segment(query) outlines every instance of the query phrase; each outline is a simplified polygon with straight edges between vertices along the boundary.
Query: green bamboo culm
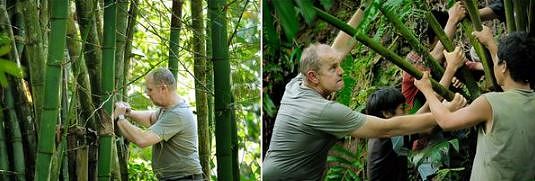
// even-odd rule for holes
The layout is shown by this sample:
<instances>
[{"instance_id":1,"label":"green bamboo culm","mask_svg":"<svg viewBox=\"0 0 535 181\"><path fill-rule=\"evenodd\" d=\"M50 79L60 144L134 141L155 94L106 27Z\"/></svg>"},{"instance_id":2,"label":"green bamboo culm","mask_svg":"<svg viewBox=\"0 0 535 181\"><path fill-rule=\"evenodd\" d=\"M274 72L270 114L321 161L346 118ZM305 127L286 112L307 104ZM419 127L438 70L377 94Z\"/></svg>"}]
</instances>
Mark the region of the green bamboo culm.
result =
<instances>
[{"instance_id":1,"label":"green bamboo culm","mask_svg":"<svg viewBox=\"0 0 535 181\"><path fill-rule=\"evenodd\" d=\"M0 111L0 180L9 180L9 172L8 174L9 168L9 158L7 154L7 146L6 141L7 143L6 136L6 130L4 126L7 121L4 117L4 111ZM0 104L0 110L4 110L4 105Z\"/></svg>"},{"instance_id":2,"label":"green bamboo culm","mask_svg":"<svg viewBox=\"0 0 535 181\"><path fill-rule=\"evenodd\" d=\"M38 146L35 176L35 180L49 180L52 156L55 151L55 139L56 125L58 118L60 106L60 89L63 61L64 63L64 54L66 39L66 29L68 14L69 0L55 0L51 2L50 39L55 40L49 42L48 55L46 71L46 79L44 96L46 100L44 103L43 112L41 116L38 137Z\"/></svg>"},{"instance_id":3,"label":"green bamboo culm","mask_svg":"<svg viewBox=\"0 0 535 181\"><path fill-rule=\"evenodd\" d=\"M431 12L426 12L425 15L427 21L435 33L446 50L446 51L450 52L454 51L454 47L453 43L443 30L443 29L437 20ZM478 97L480 94L480 89L477 84L477 83L474 78L470 71L466 68L468 67L463 66L457 73L458 77L461 77L467 88L471 96L467 97L470 101L471 101Z\"/></svg>"},{"instance_id":4,"label":"green bamboo culm","mask_svg":"<svg viewBox=\"0 0 535 181\"><path fill-rule=\"evenodd\" d=\"M379 9L385 16L403 36L408 41L412 48L416 50L416 52L422 56L425 61L427 66L431 68L431 73L434 79L440 79L444 73L444 69L438 62L438 61L431 56L428 49L424 47L416 37L414 32L405 26L397 16L394 9L398 7L387 7L383 5L379 5Z\"/></svg>"},{"instance_id":5,"label":"green bamboo culm","mask_svg":"<svg viewBox=\"0 0 535 181\"><path fill-rule=\"evenodd\" d=\"M528 13L529 23L529 32L532 37L535 37L535 0L530 0L530 4Z\"/></svg>"},{"instance_id":6,"label":"green bamboo culm","mask_svg":"<svg viewBox=\"0 0 535 181\"><path fill-rule=\"evenodd\" d=\"M15 179L21 181L27 180L25 178L25 159L22 141L22 137L18 120L15 108L15 104L13 96L13 86L9 86L11 87L6 88L5 94L8 113L9 125L9 130L11 140L10 141L10 145L12 145L12 152L14 160L13 171L16 174Z\"/></svg>"},{"instance_id":7,"label":"green bamboo culm","mask_svg":"<svg viewBox=\"0 0 535 181\"><path fill-rule=\"evenodd\" d=\"M469 39L470 42L474 48L483 65L484 69L485 77L485 87L492 87L496 91L501 91L502 89L498 84L494 76L493 69L493 64L489 51L485 48L483 46L472 34L473 31L481 31L483 27L482 26L478 10L474 1L472 0L464 0L464 5L469 15L471 22L472 26L470 26L470 21L466 19L462 20L462 25L466 35Z\"/></svg>"},{"instance_id":8,"label":"green bamboo culm","mask_svg":"<svg viewBox=\"0 0 535 181\"><path fill-rule=\"evenodd\" d=\"M172 72L175 79L177 79L178 73L178 55L180 47L179 44L180 37L181 23L180 24L182 13L182 4L183 4L182 0L173 0L172 3L172 7L171 28L170 37L169 44L170 42L169 49L169 54L168 69Z\"/></svg>"},{"instance_id":9,"label":"green bamboo culm","mask_svg":"<svg viewBox=\"0 0 535 181\"><path fill-rule=\"evenodd\" d=\"M208 111L207 92L209 92L206 88L206 63L205 34L204 22L202 10L202 1L191 1L190 5L191 9L193 36L192 48L194 53L194 64L195 86L195 96L197 116L198 134L199 146L199 160L205 175L210 175L211 137L208 116Z\"/></svg>"},{"instance_id":10,"label":"green bamboo culm","mask_svg":"<svg viewBox=\"0 0 535 181\"><path fill-rule=\"evenodd\" d=\"M233 165L231 137L236 132L231 132L231 120L231 111L235 111L231 102L230 79L230 69L228 47L227 27L226 10L225 6L226 2L225 0L208 0L208 15L210 20L212 43L214 79L215 107L215 115L218 119L215 123L216 147L217 165L217 170L218 180L227 181L239 180L239 175L234 175L232 165Z\"/></svg>"},{"instance_id":11,"label":"green bamboo culm","mask_svg":"<svg viewBox=\"0 0 535 181\"><path fill-rule=\"evenodd\" d=\"M117 7L117 16L116 35L116 39L115 66L115 84L117 88L117 94L116 99L122 101L126 100L126 92L122 90L127 88L124 83L126 74L124 70L125 68L124 64L125 62L124 57L125 53L127 30L128 10L129 0L118 0ZM116 145L117 159L119 163L117 165L119 168L121 176L121 180L128 180L128 145L125 144L123 137L119 137L115 143ZM118 129L114 130L118 132Z\"/></svg>"},{"instance_id":12,"label":"green bamboo culm","mask_svg":"<svg viewBox=\"0 0 535 181\"><path fill-rule=\"evenodd\" d=\"M4 119L4 115L3 111L0 111L0 180L9 180L9 172L8 174L9 168L9 160L7 147L6 140L7 142L6 137L4 123L7 122L5 118ZM4 105L0 104L0 110L3 110Z\"/></svg>"},{"instance_id":13,"label":"green bamboo culm","mask_svg":"<svg viewBox=\"0 0 535 181\"><path fill-rule=\"evenodd\" d=\"M321 10L315 7L315 9L319 18L338 28L348 34L351 35L358 41L377 52L379 54L416 78L419 79L424 75L419 71L411 64L406 60L392 51L386 48L376 41L370 38L365 35L357 33L357 30L348 25L344 22ZM438 82L431 78L431 82L434 90L440 95L446 99L450 100L454 97L454 93L442 86Z\"/></svg>"},{"instance_id":14,"label":"green bamboo culm","mask_svg":"<svg viewBox=\"0 0 535 181\"><path fill-rule=\"evenodd\" d=\"M508 32L511 32L516 31L516 27L514 19L514 14L512 0L503 0L505 14L506 20L506 27Z\"/></svg>"},{"instance_id":15,"label":"green bamboo culm","mask_svg":"<svg viewBox=\"0 0 535 181\"><path fill-rule=\"evenodd\" d=\"M516 27L516 31L527 31L527 14L526 10L526 8L527 10L529 5L526 5L527 0L513 0L513 10L515 15L514 16Z\"/></svg>"},{"instance_id":16,"label":"green bamboo culm","mask_svg":"<svg viewBox=\"0 0 535 181\"><path fill-rule=\"evenodd\" d=\"M116 8L116 0L104 0L104 32L102 52L102 83L102 94L103 108L100 113L100 125L99 136L98 163L98 180L103 181L109 181L111 177L112 159L114 156L111 148L115 146L114 141L113 122L111 119L111 113L113 113L115 69L115 52Z\"/></svg>"}]
</instances>

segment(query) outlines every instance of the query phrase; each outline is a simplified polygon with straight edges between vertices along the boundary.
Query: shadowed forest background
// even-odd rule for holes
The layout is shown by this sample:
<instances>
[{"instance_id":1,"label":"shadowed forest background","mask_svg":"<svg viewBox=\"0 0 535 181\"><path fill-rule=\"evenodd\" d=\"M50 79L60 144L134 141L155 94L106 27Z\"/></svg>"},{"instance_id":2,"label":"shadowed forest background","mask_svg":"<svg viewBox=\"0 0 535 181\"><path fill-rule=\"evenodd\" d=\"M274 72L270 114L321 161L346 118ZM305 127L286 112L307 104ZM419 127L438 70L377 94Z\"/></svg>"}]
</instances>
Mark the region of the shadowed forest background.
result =
<instances>
[{"instance_id":1,"label":"shadowed forest background","mask_svg":"<svg viewBox=\"0 0 535 181\"><path fill-rule=\"evenodd\" d=\"M200 158L204 173L211 180L260 180L260 3L256 0L227 1L223 0L198 1L168 0L155 1L147 0L20 0L12 1L0 0L0 95L1 99L0 124L0 180L157 180L150 167L151 148L142 149L128 142L117 130L113 130L113 122L110 117L114 101L127 101L135 110L156 109L145 93L144 76L155 67L168 67L177 78L178 86L177 93L188 102L198 121L199 147Z\"/></svg>"}]
</instances>

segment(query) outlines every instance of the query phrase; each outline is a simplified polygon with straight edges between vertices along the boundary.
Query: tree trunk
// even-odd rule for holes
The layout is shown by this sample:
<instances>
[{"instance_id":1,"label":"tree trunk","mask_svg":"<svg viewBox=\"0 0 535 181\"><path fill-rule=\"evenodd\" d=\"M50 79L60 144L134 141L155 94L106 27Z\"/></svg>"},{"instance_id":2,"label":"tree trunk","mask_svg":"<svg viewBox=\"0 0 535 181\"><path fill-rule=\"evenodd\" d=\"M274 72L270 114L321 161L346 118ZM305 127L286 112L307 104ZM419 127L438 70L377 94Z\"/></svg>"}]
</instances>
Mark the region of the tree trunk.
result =
<instances>
[{"instance_id":1,"label":"tree trunk","mask_svg":"<svg viewBox=\"0 0 535 181\"><path fill-rule=\"evenodd\" d=\"M66 21L68 17L68 0L59 0L55 1L52 1L51 7L51 27L50 38L55 40L49 43L46 77L46 85L44 93L46 101L44 105L44 110L40 120L38 149L35 178L39 180L48 180L50 176L51 159L52 155L55 151L56 125L58 118L60 105L59 101L60 88L63 62L66 39Z\"/></svg>"},{"instance_id":2,"label":"tree trunk","mask_svg":"<svg viewBox=\"0 0 535 181\"><path fill-rule=\"evenodd\" d=\"M230 66L228 58L229 56L228 52L227 23L226 15L225 0L208 0L208 14L211 21L212 48L213 56L215 103L215 115L218 119L215 123L216 146L217 166L218 180L236 180L235 175L233 175L233 160L231 140L233 134L237 134L231 131L231 115L232 115L231 111L234 111L233 106L231 103L230 78Z\"/></svg>"},{"instance_id":3,"label":"tree trunk","mask_svg":"<svg viewBox=\"0 0 535 181\"><path fill-rule=\"evenodd\" d=\"M102 101L103 107L100 111L99 147L98 157L98 180L110 180L111 177L112 161L114 157L112 150L115 145L114 144L113 120L111 118L113 110L114 95L115 59L116 11L116 0L105 0L104 9L104 32L106 32L103 37L102 58L103 62L101 67L102 71Z\"/></svg>"},{"instance_id":4,"label":"tree trunk","mask_svg":"<svg viewBox=\"0 0 535 181\"><path fill-rule=\"evenodd\" d=\"M169 51L169 55L168 68L173 74L175 78L176 79L177 79L178 71L178 56L180 47L179 46L180 34L181 24L182 8L182 4L183 4L182 0L173 0L172 3L172 9L171 26Z\"/></svg>"},{"instance_id":5,"label":"tree trunk","mask_svg":"<svg viewBox=\"0 0 535 181\"><path fill-rule=\"evenodd\" d=\"M191 1L192 30L193 34L192 47L194 54L194 59L195 91L198 132L200 162L203 169L203 173L210 176L210 161L211 137L209 133L208 114L207 96L206 83L206 66L204 32L203 14L202 1Z\"/></svg>"}]
</instances>

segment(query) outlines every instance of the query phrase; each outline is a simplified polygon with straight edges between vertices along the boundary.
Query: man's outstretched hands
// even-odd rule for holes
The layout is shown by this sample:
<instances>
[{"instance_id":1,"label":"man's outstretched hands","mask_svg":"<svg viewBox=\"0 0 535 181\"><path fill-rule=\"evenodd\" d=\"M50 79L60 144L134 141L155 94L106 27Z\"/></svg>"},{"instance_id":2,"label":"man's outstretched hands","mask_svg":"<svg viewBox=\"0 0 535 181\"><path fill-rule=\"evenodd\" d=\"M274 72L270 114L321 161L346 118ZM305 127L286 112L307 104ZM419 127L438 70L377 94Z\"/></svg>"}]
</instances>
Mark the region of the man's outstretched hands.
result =
<instances>
[{"instance_id":1,"label":"man's outstretched hands","mask_svg":"<svg viewBox=\"0 0 535 181\"><path fill-rule=\"evenodd\" d=\"M421 91L423 92L428 91L432 91L432 87L431 82L429 78L429 71L424 71L421 79L420 80L416 80L414 81L414 85Z\"/></svg>"},{"instance_id":2,"label":"man's outstretched hands","mask_svg":"<svg viewBox=\"0 0 535 181\"><path fill-rule=\"evenodd\" d=\"M449 102L445 100L441 103L444 105L452 112L453 112L463 107L467 104L467 100L460 94L456 92L454 98L450 101Z\"/></svg>"},{"instance_id":3,"label":"man's outstretched hands","mask_svg":"<svg viewBox=\"0 0 535 181\"><path fill-rule=\"evenodd\" d=\"M462 2L456 2L448 11L449 20L454 21L452 22L457 23L463 19L466 15L466 11L464 7L461 3Z\"/></svg>"},{"instance_id":4,"label":"man's outstretched hands","mask_svg":"<svg viewBox=\"0 0 535 181\"><path fill-rule=\"evenodd\" d=\"M484 28L480 31L476 31L472 32L472 35L475 36L476 39L478 39L478 41L487 47L489 47L489 45L491 45L496 42L494 42L492 33L489 27L485 26L482 27Z\"/></svg>"},{"instance_id":5,"label":"man's outstretched hands","mask_svg":"<svg viewBox=\"0 0 535 181\"><path fill-rule=\"evenodd\" d=\"M462 47L457 46L452 52L447 52L445 49L443 52L445 58L447 63L447 67L445 68L449 68L453 70L457 70L458 68L462 67L466 59L461 48Z\"/></svg>"}]
</instances>

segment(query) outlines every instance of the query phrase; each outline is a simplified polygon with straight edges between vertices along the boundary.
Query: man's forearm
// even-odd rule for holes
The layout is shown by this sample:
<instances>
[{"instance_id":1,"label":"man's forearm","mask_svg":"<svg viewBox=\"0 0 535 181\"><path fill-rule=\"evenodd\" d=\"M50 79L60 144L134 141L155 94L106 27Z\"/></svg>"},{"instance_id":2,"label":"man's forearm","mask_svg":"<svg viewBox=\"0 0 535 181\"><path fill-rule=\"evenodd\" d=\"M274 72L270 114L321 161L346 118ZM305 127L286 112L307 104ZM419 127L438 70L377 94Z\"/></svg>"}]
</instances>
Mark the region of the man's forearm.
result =
<instances>
[{"instance_id":1,"label":"man's forearm","mask_svg":"<svg viewBox=\"0 0 535 181\"><path fill-rule=\"evenodd\" d=\"M154 121L152 120L154 116L153 114L155 114L155 111L145 110L147 111L138 111L132 110L127 114L125 115L131 118L138 123L146 127L149 127Z\"/></svg>"},{"instance_id":2,"label":"man's forearm","mask_svg":"<svg viewBox=\"0 0 535 181\"><path fill-rule=\"evenodd\" d=\"M351 36L346 33L342 31L340 31L331 46L331 47L344 55L344 56L348 54L355 45L356 44L356 40L354 40ZM351 19L349 20L348 24L352 27L356 28L362 19L363 15L363 11L359 8L353 15Z\"/></svg>"},{"instance_id":3,"label":"man's forearm","mask_svg":"<svg viewBox=\"0 0 535 181\"><path fill-rule=\"evenodd\" d=\"M122 135L130 141L134 143L139 146L142 139L142 136L140 135L144 134L144 131L134 125L133 125L127 120L119 120L117 123L117 127L118 125L120 132L121 130L121 135Z\"/></svg>"},{"instance_id":4,"label":"man's forearm","mask_svg":"<svg viewBox=\"0 0 535 181\"><path fill-rule=\"evenodd\" d=\"M394 135L404 135L424 132L435 126L436 124L433 120L433 115L430 113L425 113L421 114L413 115L400 116L394 117L387 121L391 121L395 128L393 129L392 130L391 134Z\"/></svg>"},{"instance_id":5,"label":"man's forearm","mask_svg":"<svg viewBox=\"0 0 535 181\"><path fill-rule=\"evenodd\" d=\"M429 105L429 107L433 115L435 120L438 125L441 125L442 118L444 118L446 114L450 112L444 105L443 106L439 99L435 96L434 91L430 90L428 91L422 91Z\"/></svg>"}]
</instances>

